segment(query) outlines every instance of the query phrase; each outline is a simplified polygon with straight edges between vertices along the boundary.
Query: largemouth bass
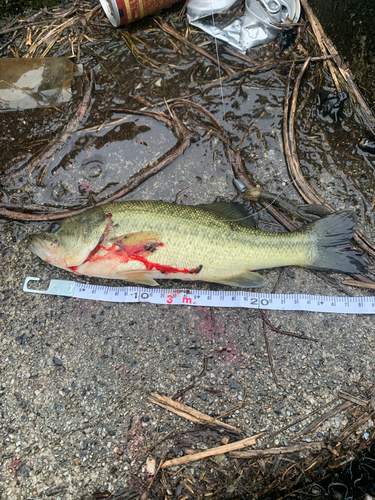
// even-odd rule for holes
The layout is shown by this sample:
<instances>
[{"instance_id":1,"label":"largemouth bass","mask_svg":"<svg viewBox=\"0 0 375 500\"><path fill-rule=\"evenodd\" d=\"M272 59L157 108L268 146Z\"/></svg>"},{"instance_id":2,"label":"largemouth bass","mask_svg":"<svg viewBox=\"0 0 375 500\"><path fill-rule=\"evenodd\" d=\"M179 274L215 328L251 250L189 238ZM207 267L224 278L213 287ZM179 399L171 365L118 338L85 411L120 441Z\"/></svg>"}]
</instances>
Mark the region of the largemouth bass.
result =
<instances>
[{"instance_id":1,"label":"largemouth bass","mask_svg":"<svg viewBox=\"0 0 375 500\"><path fill-rule=\"evenodd\" d=\"M53 223L46 232L33 237L29 245L30 250L47 262L76 274L108 278L114 278L146 285L157 285L156 279L176 279L188 281L204 281L242 287L261 287L268 281L255 270L285 266L298 266L349 273L364 273L367 268L361 252L347 248L357 219L353 211L346 210L329 215L311 224L305 225L291 233L278 233L261 231L254 228L253 219L246 213L241 205L234 203L215 203L211 205L188 206L148 201L129 201L113 203L93 208L81 214Z\"/></svg>"}]
</instances>

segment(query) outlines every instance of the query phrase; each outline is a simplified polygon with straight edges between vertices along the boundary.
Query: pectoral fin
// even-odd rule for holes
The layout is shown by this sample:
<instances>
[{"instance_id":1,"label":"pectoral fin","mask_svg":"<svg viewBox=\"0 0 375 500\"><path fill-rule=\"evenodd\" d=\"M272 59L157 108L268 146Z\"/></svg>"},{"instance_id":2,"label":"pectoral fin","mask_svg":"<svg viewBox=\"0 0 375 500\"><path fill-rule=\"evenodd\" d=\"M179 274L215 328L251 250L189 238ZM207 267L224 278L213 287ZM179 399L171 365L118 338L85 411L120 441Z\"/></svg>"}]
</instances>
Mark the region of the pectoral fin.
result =
<instances>
[{"instance_id":1,"label":"pectoral fin","mask_svg":"<svg viewBox=\"0 0 375 500\"><path fill-rule=\"evenodd\" d=\"M240 287L252 288L261 287L267 284L269 281L258 273L249 271L246 271L241 274L233 276L224 277L216 280L209 280L213 282L231 286Z\"/></svg>"},{"instance_id":2,"label":"pectoral fin","mask_svg":"<svg viewBox=\"0 0 375 500\"><path fill-rule=\"evenodd\" d=\"M153 243L157 243L161 242L161 234L155 231L140 231L138 232L130 233L123 235L114 237L110 240L112 243L126 245L124 246L133 245L144 245Z\"/></svg>"},{"instance_id":3,"label":"pectoral fin","mask_svg":"<svg viewBox=\"0 0 375 500\"><path fill-rule=\"evenodd\" d=\"M161 234L157 232L151 231L142 231L138 232L130 233L123 235L110 238L110 242L124 250L130 257L136 255L143 255L154 252L159 246L163 246L163 243L161 241Z\"/></svg>"}]
</instances>

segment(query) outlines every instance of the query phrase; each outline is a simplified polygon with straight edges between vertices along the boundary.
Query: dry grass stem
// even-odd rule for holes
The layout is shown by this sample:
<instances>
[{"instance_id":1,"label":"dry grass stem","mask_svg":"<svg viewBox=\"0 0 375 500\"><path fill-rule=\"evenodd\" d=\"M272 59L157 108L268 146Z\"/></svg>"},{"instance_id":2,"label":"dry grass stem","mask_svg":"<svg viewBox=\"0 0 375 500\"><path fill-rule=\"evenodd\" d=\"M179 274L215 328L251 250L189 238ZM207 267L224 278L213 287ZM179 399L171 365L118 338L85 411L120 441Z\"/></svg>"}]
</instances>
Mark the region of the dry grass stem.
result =
<instances>
[{"instance_id":1,"label":"dry grass stem","mask_svg":"<svg viewBox=\"0 0 375 500\"><path fill-rule=\"evenodd\" d=\"M304 177L298 160L297 149L295 134L295 126L296 108L300 85L303 75L310 61L309 57L305 62L295 82L290 105L289 116L286 124L285 121L283 126L284 138L284 142L289 143L287 159L288 168L295 187L308 203L312 204L329 206L325 201L307 182ZM285 100L289 99L287 94L286 94Z\"/></svg>"},{"instance_id":2,"label":"dry grass stem","mask_svg":"<svg viewBox=\"0 0 375 500\"><path fill-rule=\"evenodd\" d=\"M189 47L215 63L216 67L219 64L216 58L190 41L185 37L181 35L175 30L167 23L160 18L158 18L156 22L160 27L162 29L167 33L174 37L178 40L185 44ZM224 63L220 62L220 66L223 71L229 76L233 75L234 71L230 67Z\"/></svg>"},{"instance_id":3,"label":"dry grass stem","mask_svg":"<svg viewBox=\"0 0 375 500\"><path fill-rule=\"evenodd\" d=\"M340 391L339 393L342 398L352 402L358 405L360 405L366 407L368 406L369 402L369 400L364 400L356 397L343 391Z\"/></svg>"}]
</instances>

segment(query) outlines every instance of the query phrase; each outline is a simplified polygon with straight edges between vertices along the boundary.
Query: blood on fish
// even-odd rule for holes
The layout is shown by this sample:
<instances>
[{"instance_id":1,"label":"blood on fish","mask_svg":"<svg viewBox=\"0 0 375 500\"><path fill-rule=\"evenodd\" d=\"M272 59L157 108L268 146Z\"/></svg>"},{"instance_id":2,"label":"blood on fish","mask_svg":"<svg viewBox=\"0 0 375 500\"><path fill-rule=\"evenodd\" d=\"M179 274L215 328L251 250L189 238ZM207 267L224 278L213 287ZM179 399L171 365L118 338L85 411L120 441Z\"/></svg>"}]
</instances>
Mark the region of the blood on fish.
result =
<instances>
[{"instance_id":1,"label":"blood on fish","mask_svg":"<svg viewBox=\"0 0 375 500\"><path fill-rule=\"evenodd\" d=\"M180 269L173 266L160 264L153 262L151 262L145 258L144 254L156 251L157 247L164 246L163 242L158 242L147 244L125 245L118 242L113 244L108 248L99 243L83 263L92 262L98 262L113 259L119 260L122 263L126 263L130 261L138 261L144 264L146 270L156 270L163 274L172 274L176 273L193 274L198 274L204 266L200 265L193 269ZM73 272L78 273L78 265L68 268ZM106 254L99 255L97 254L105 249Z\"/></svg>"},{"instance_id":2,"label":"blood on fish","mask_svg":"<svg viewBox=\"0 0 375 500\"><path fill-rule=\"evenodd\" d=\"M147 271L148 270L156 270L160 272L162 273L160 274L167 274L178 273L191 274L197 273L200 271L197 271L198 268L190 270L185 268L186 269L180 269L172 266L160 264L148 261L147 259L141 256L135 256L130 259L132 260L136 260L142 262L145 266Z\"/></svg>"},{"instance_id":3,"label":"blood on fish","mask_svg":"<svg viewBox=\"0 0 375 500\"><path fill-rule=\"evenodd\" d=\"M78 272L78 268L81 266L72 266L67 268L69 269L69 270L74 273L78 275L80 275L82 274Z\"/></svg>"}]
</instances>

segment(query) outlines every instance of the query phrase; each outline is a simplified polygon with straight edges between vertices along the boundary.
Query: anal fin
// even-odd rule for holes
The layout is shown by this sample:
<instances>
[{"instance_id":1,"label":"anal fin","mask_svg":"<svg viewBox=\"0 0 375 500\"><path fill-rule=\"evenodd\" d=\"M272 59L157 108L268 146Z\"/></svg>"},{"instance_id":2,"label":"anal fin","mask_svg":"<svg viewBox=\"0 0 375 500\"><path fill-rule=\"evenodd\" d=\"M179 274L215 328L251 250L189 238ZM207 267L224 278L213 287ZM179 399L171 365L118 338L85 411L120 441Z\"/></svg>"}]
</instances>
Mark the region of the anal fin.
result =
<instances>
[{"instance_id":1,"label":"anal fin","mask_svg":"<svg viewBox=\"0 0 375 500\"><path fill-rule=\"evenodd\" d=\"M116 278L126 281L132 282L138 284L146 285L151 286L157 286L160 284L152 278L153 274L158 276L161 274L157 271L135 270L127 270L117 273Z\"/></svg>"},{"instance_id":2,"label":"anal fin","mask_svg":"<svg viewBox=\"0 0 375 500\"><path fill-rule=\"evenodd\" d=\"M210 281L221 284L231 286L249 288L254 288L261 287L267 284L268 280L256 272L246 271L238 275L230 276L214 280L210 280Z\"/></svg>"}]
</instances>

